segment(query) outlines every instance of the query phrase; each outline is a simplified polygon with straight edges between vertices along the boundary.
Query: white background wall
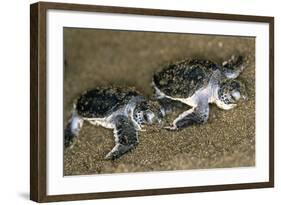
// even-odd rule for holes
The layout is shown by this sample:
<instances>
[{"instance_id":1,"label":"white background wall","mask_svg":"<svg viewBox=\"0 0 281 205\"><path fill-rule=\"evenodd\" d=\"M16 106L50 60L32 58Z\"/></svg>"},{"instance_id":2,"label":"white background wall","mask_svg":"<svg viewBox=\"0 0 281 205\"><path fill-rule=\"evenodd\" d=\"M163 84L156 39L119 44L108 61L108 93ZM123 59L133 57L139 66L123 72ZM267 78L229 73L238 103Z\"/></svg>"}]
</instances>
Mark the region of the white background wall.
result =
<instances>
[{"instance_id":1,"label":"white background wall","mask_svg":"<svg viewBox=\"0 0 281 205\"><path fill-rule=\"evenodd\" d=\"M17 0L1 1L0 12L1 17L0 44L0 91L1 95L0 102L0 111L2 115L0 117L1 138L0 157L0 204L32 204L29 200L29 100L29 4L36 1ZM144 204L148 203L175 204L236 204L276 204L281 195L280 162L281 151L280 128L280 107L281 93L277 88L281 88L280 72L280 52L281 18L280 5L278 5L279 0L254 0L250 1L240 0L169 0L144 0L140 1L136 0L87 0L75 1L59 0L62 2L69 2L93 4L166 9L199 11L259 15L264 15L275 16L275 91L275 122L276 128L275 132L276 180L276 185L274 189L266 189L200 193L179 195L161 196L131 198L119 199L111 199L92 201L67 202L70 204L90 204L94 203L99 205L120 204Z\"/></svg>"}]
</instances>

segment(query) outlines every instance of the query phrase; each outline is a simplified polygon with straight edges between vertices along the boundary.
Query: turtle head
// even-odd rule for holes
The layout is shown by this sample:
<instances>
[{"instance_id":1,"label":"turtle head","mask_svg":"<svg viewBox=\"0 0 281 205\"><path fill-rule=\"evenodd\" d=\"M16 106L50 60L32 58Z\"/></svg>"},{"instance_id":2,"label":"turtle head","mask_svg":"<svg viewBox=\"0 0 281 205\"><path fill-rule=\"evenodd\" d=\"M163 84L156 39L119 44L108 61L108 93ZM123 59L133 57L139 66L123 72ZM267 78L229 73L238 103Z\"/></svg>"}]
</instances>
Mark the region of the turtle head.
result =
<instances>
[{"instance_id":1,"label":"turtle head","mask_svg":"<svg viewBox=\"0 0 281 205\"><path fill-rule=\"evenodd\" d=\"M237 80L231 79L227 79L220 83L220 87L218 91L218 96L219 100L221 103L223 108L226 109L230 109L236 106L237 103L242 100L246 100L249 98L248 97L245 86L242 82Z\"/></svg>"},{"instance_id":2,"label":"turtle head","mask_svg":"<svg viewBox=\"0 0 281 205\"><path fill-rule=\"evenodd\" d=\"M144 101L137 105L134 114L134 118L137 123L141 125L142 124L160 124L162 120L163 117L160 108L160 106L157 101Z\"/></svg>"}]
</instances>

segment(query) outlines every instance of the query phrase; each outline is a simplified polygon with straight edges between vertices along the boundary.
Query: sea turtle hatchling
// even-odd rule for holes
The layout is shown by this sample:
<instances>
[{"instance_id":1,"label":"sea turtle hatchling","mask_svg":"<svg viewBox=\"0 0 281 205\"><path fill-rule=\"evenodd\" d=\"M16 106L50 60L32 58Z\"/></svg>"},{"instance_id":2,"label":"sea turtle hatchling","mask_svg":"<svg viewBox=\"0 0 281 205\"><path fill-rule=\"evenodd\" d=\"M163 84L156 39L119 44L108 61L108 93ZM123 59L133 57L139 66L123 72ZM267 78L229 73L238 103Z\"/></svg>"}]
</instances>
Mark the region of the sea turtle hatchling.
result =
<instances>
[{"instance_id":1,"label":"sea turtle hatchling","mask_svg":"<svg viewBox=\"0 0 281 205\"><path fill-rule=\"evenodd\" d=\"M64 143L65 147L71 146L75 137L77 137L82 126L85 120L94 125L102 126L103 127L114 130L115 144L114 148L106 155L105 159L115 159L120 157L120 156L136 147L138 143L138 131L141 130L143 125L157 123L161 121L161 116L160 107L157 102L149 101L133 88L98 88L87 91L79 97L74 104L72 115L66 126L64 133Z\"/></svg>"},{"instance_id":2,"label":"sea turtle hatchling","mask_svg":"<svg viewBox=\"0 0 281 205\"><path fill-rule=\"evenodd\" d=\"M173 122L171 126L165 127L170 130L176 130L197 123L204 123L208 120L209 112L209 103L215 103L220 108L227 110L235 107L237 102L242 99L247 99L247 95L244 84L236 79L246 66L249 61L241 56L232 56L229 60L222 63L222 65L217 64L208 60L198 60L194 59L181 61L167 66L159 72L154 75L153 80L153 84L155 91L155 97L159 100L162 105L162 109L166 112L170 109L166 109L171 106L173 102L181 102L192 107L178 116Z\"/></svg>"}]
</instances>

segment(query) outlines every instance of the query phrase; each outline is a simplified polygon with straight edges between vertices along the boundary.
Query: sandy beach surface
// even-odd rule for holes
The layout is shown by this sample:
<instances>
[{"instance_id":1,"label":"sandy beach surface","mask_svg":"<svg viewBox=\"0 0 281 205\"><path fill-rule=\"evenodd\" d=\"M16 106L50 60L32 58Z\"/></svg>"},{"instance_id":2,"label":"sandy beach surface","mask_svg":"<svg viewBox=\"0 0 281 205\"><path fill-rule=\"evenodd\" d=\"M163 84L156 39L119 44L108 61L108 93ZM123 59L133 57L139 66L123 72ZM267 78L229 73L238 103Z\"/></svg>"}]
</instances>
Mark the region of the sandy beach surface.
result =
<instances>
[{"instance_id":1,"label":"sandy beach surface","mask_svg":"<svg viewBox=\"0 0 281 205\"><path fill-rule=\"evenodd\" d=\"M159 70L166 64L188 58L202 58L221 63L233 54L248 55L250 63L239 78L246 84L249 100L241 103L235 109L227 111L220 109L211 104L209 121L205 124L192 126L181 131L173 132L155 127L146 127L146 131L139 134L139 144L135 150L114 161L104 160L105 155L114 147L113 131L100 127L96 127L85 122L73 148L64 150L64 175L79 175L105 173L159 171L195 169L241 167L255 165L255 39L247 37L234 37L203 35L157 33L147 32L135 32L86 29L64 28L64 127L72 110L73 101L85 90L99 86L134 86L145 95L149 97L152 93L151 81L153 73ZM171 122L180 111L167 117L167 121Z\"/></svg>"}]
</instances>

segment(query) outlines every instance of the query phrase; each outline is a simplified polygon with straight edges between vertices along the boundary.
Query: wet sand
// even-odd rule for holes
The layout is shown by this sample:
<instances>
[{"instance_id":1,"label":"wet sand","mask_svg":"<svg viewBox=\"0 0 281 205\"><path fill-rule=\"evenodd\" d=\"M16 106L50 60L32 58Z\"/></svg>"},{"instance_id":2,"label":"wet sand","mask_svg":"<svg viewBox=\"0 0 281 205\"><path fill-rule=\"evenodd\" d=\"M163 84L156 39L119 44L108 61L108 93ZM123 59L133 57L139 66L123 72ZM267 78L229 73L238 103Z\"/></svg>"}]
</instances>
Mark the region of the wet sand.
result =
<instances>
[{"instance_id":1,"label":"wet sand","mask_svg":"<svg viewBox=\"0 0 281 205\"><path fill-rule=\"evenodd\" d=\"M93 126L85 122L73 148L64 150L64 175L78 175L104 173L133 172L215 168L255 166L255 49L255 38L198 35L170 34L144 32L134 32L102 30L64 28L64 126L71 112L73 102L84 90L100 86L134 86L148 97L153 91L150 85L153 73L168 63L187 58L204 58L220 63L227 59L234 54L248 55L250 63L239 78L246 84L249 100L241 103L235 109L227 111L219 109L213 104L210 108L210 116L208 122L203 125L195 125L180 131L173 132L155 127L146 127L146 132L139 132L139 144L136 149L117 160L113 161L104 160L105 155L113 148L114 144L113 134L111 130ZM176 116L177 112L167 117L169 122Z\"/></svg>"}]
</instances>

